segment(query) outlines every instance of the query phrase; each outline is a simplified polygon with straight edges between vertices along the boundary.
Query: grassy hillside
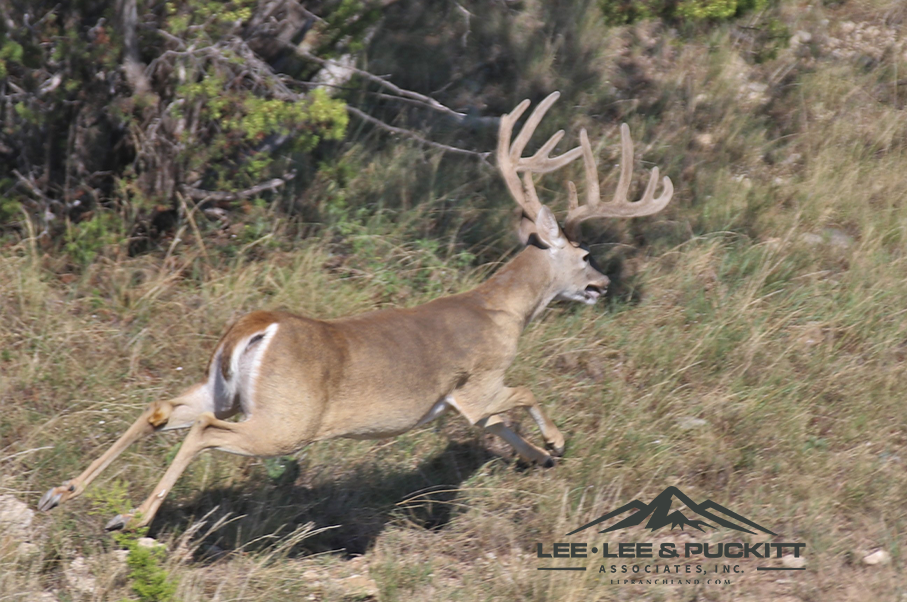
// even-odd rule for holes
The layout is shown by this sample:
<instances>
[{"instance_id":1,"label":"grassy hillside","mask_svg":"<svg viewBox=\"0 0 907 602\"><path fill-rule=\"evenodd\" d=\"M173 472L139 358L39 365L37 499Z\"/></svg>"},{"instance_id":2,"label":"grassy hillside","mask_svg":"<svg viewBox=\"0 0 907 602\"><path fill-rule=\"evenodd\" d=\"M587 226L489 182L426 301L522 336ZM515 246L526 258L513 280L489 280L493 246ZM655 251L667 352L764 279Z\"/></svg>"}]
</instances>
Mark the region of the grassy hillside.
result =
<instances>
[{"instance_id":1,"label":"grassy hillside","mask_svg":"<svg viewBox=\"0 0 907 602\"><path fill-rule=\"evenodd\" d=\"M468 55L506 32L515 81L496 84L493 69L473 92L453 68L436 76L460 83L440 94L460 94L490 116L510 108L519 98L564 89L547 129L588 130L597 150L605 195L614 187L618 120L629 122L645 167L658 164L678 188L670 208L656 217L589 227L592 250L615 281L610 299L592 308L556 304L526 330L507 384L530 386L568 439L566 456L553 470L520 466L509 448L452 415L390 441L328 441L281 460L244 459L211 451L192 464L164 505L149 534L168 547L159 564L176 588L175 600L802 600L900 600L907 594L902 547L907 541L907 312L907 198L905 187L907 12L898 1L806 2L790 1L719 24L649 21L607 29L593 4L569 3L560 19L593 15L564 31L534 2L493 19L476 8L469 29L431 39L429 12L390 13L372 42L373 68L414 89L438 89L434 81L417 82L424 61ZM392 304L410 306L476 285L516 249L509 223L512 210L493 167L352 126L347 139L312 178L304 200L322 216L320 225L289 220L271 206L252 203L226 220L180 221L153 252L129 257L127 241L76 225L66 249L48 249L35 229L5 235L0 253L0 491L32 507L45 489L77 474L132 422L144 406L197 381L220 332L245 310L279 307L325 319ZM743 560L729 585L612 585L592 558L585 573L537 571L536 542L568 541L563 534L635 498L647 502L672 484L697 501L711 499L779 533L773 541L805 542L805 572L757 572L754 567L782 562ZM14 600L139 600L117 542L101 530L109 516L147 495L180 445L179 433L151 437L130 449L78 500L34 519L23 532L0 520L0 598ZM766 542L726 531L652 533L639 528L569 541ZM576 166L539 184L545 199L563 211L567 177L582 181ZM382 48L437 43L437 55L382 52ZM510 415L533 440L541 441L528 415ZM862 558L879 549L891 556L888 564L866 565ZM490 149L494 132L480 129L470 137Z\"/></svg>"}]
</instances>

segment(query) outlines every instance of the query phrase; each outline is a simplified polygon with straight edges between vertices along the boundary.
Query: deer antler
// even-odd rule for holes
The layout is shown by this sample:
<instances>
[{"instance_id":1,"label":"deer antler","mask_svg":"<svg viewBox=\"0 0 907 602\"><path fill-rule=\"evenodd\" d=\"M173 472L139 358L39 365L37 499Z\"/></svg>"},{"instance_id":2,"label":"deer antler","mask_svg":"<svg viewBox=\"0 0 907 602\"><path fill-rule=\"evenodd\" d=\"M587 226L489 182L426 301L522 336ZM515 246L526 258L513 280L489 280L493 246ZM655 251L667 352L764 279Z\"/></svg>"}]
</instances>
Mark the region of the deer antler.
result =
<instances>
[{"instance_id":1,"label":"deer antler","mask_svg":"<svg viewBox=\"0 0 907 602\"><path fill-rule=\"evenodd\" d=\"M673 194L673 185L669 177L663 177L663 193L655 199L654 194L659 173L658 166L654 168L642 198L636 202L628 202L627 198L632 174L633 146L628 127L625 123L620 127L622 148L621 171L616 191L613 200L608 203L601 202L599 183L596 164L586 130L582 129L580 134L581 144L587 183L587 204L580 206L573 181L569 183L569 209L565 224L565 232L572 241L577 239L581 222L594 217L616 217L625 218L651 215L660 211L670 202Z\"/></svg>"},{"instance_id":2,"label":"deer antler","mask_svg":"<svg viewBox=\"0 0 907 602\"><path fill-rule=\"evenodd\" d=\"M584 152L580 146L555 157L547 156L564 135L563 129L557 132L530 157L521 157L523 150L546 112L559 97L559 92L553 92L540 103L531 114L515 140L511 144L511 138L514 125L531 103L528 99L523 101L511 112L502 116L500 122L497 156L498 167L513 198L522 208L527 217L534 221L542 207L535 190L532 180L532 173L549 173L573 161ZM521 171L523 175L522 184L518 175Z\"/></svg>"}]
</instances>

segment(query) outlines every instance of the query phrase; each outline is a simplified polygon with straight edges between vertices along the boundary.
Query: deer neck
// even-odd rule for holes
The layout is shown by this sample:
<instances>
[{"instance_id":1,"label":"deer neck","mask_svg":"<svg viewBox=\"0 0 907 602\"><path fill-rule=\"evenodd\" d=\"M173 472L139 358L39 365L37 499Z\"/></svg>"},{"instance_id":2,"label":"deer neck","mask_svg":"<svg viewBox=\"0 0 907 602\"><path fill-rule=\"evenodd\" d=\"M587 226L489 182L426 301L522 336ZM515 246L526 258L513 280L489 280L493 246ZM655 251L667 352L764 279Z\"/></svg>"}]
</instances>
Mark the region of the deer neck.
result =
<instances>
[{"instance_id":1,"label":"deer neck","mask_svg":"<svg viewBox=\"0 0 907 602\"><path fill-rule=\"evenodd\" d=\"M478 288L485 298L485 302L488 307L511 315L524 327L543 310L558 293L555 286L553 269L546 255L547 251L531 245L528 246Z\"/></svg>"}]
</instances>

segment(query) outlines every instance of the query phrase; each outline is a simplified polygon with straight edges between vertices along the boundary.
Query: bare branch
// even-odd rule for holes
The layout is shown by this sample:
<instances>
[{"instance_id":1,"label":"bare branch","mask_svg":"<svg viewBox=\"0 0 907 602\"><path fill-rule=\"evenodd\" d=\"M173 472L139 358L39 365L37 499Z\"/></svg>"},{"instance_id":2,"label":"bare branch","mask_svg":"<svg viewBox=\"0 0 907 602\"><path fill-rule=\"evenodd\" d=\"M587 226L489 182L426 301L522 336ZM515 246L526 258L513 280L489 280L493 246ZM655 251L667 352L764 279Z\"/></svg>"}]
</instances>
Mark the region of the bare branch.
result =
<instances>
[{"instance_id":1,"label":"bare branch","mask_svg":"<svg viewBox=\"0 0 907 602\"><path fill-rule=\"evenodd\" d=\"M486 161L492 152L478 152L451 146L439 143L426 139L412 131L390 125L371 116L357 108L347 105L346 109L351 114L388 132L404 136L410 138L428 146L446 151L455 154L474 157L478 158Z\"/></svg>"},{"instance_id":2,"label":"bare branch","mask_svg":"<svg viewBox=\"0 0 907 602\"><path fill-rule=\"evenodd\" d=\"M401 97L419 101L423 106L449 115L459 120L466 118L468 114L455 111L432 98L412 91L401 88L381 77L366 71L353 67L345 65L341 65L335 61L328 59L317 57L289 43L285 43L288 47L293 49L301 56L323 66L331 65L341 67L382 86L390 90Z\"/></svg>"},{"instance_id":3,"label":"bare branch","mask_svg":"<svg viewBox=\"0 0 907 602\"><path fill-rule=\"evenodd\" d=\"M40 189L32 176L27 177L20 173L17 169L13 169L12 172L22 184L23 184L37 197L49 205L52 204L60 204L60 202L49 197Z\"/></svg>"},{"instance_id":4,"label":"bare branch","mask_svg":"<svg viewBox=\"0 0 907 602\"><path fill-rule=\"evenodd\" d=\"M313 85L307 82L288 81L273 71L270 65L261 59L242 37L234 36L215 44L198 48L172 49L163 52L149 64L145 71L146 77L151 77L160 64L172 64L176 60L203 61L208 60L236 65L235 57L240 58L243 67L240 73L234 72L233 82L243 77L249 78L274 98L290 102L306 102L306 95L292 89L293 83L309 87ZM450 153L487 160L491 153L473 151L432 141L413 131L390 125L356 108L346 105L348 113L387 132L415 140L421 144ZM460 123L469 118L465 113L456 112L426 96L399 88L379 77L359 69L351 68L354 72L382 85L387 90L396 95L377 93L383 97L394 99L437 111ZM224 192L204 190L185 185L180 188L186 196L194 200L233 201L251 196L267 190L273 190L285 183L278 178L241 192ZM169 140L155 140L157 131L161 124L160 119L147 129L144 143L138 144L141 150L136 157L157 153L153 148L158 143L169 143ZM337 64L311 55L287 43L303 56L322 65Z\"/></svg>"},{"instance_id":5,"label":"bare branch","mask_svg":"<svg viewBox=\"0 0 907 602\"><path fill-rule=\"evenodd\" d=\"M347 105L347 111L351 114L386 131L413 139L425 145L455 154L476 157L485 161L492 153L488 152L482 153L443 144L429 140L410 130L392 126L354 107ZM424 106L451 116L460 121L467 117L465 113L459 113L426 96L400 88L368 72L351 67L354 72L362 75L373 81L381 83L391 90L399 94L399 99L420 103ZM276 96L289 100L302 100L301 96L289 89L281 79L276 77L270 69L243 41L238 52L249 64L259 67L274 79L277 89L272 91ZM314 56L288 44L303 56L311 59L322 64L337 64L331 61Z\"/></svg>"},{"instance_id":6,"label":"bare branch","mask_svg":"<svg viewBox=\"0 0 907 602\"><path fill-rule=\"evenodd\" d=\"M211 191L195 188L185 185L182 187L182 191L189 197L195 200L223 201L228 202L252 197L262 192L269 191L273 191L289 182L295 177L295 173L289 173L280 178L275 178L242 191L230 192Z\"/></svg>"},{"instance_id":7,"label":"bare branch","mask_svg":"<svg viewBox=\"0 0 907 602\"><path fill-rule=\"evenodd\" d=\"M156 28L155 32L161 35L177 45L177 46L185 50L186 46L184 41L180 38L171 34L165 30L160 28Z\"/></svg>"}]
</instances>

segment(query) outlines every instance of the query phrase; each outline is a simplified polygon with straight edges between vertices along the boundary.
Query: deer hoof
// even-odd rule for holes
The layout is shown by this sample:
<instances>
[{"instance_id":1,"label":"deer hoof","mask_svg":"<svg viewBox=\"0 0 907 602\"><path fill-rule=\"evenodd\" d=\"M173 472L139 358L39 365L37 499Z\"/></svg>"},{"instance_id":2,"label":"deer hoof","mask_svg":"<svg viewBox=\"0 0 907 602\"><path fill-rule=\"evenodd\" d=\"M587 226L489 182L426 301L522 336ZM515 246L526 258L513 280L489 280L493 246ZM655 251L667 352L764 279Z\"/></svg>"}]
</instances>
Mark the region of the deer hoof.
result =
<instances>
[{"instance_id":1,"label":"deer hoof","mask_svg":"<svg viewBox=\"0 0 907 602\"><path fill-rule=\"evenodd\" d=\"M75 491L75 487L65 482L63 485L52 488L45 493L40 499L37 506L40 511L49 511L57 506L71 495Z\"/></svg>"},{"instance_id":2,"label":"deer hoof","mask_svg":"<svg viewBox=\"0 0 907 602\"><path fill-rule=\"evenodd\" d=\"M128 513L126 514L119 514L109 521L105 526L106 531L126 530L133 517L133 513Z\"/></svg>"},{"instance_id":3,"label":"deer hoof","mask_svg":"<svg viewBox=\"0 0 907 602\"><path fill-rule=\"evenodd\" d=\"M40 499L37 506L40 511L46 512L58 506L62 498L63 492L56 491L60 488L50 488Z\"/></svg>"},{"instance_id":4,"label":"deer hoof","mask_svg":"<svg viewBox=\"0 0 907 602\"><path fill-rule=\"evenodd\" d=\"M552 455L558 457L562 457L565 451L565 444L557 445L552 444L548 443L550 444L546 444L546 448L549 450Z\"/></svg>"},{"instance_id":5,"label":"deer hoof","mask_svg":"<svg viewBox=\"0 0 907 602\"><path fill-rule=\"evenodd\" d=\"M550 456L549 456L542 462L542 466L545 468L553 468L556 464L556 462L554 458Z\"/></svg>"}]
</instances>

